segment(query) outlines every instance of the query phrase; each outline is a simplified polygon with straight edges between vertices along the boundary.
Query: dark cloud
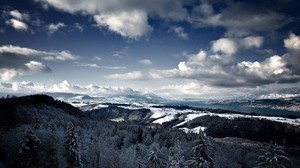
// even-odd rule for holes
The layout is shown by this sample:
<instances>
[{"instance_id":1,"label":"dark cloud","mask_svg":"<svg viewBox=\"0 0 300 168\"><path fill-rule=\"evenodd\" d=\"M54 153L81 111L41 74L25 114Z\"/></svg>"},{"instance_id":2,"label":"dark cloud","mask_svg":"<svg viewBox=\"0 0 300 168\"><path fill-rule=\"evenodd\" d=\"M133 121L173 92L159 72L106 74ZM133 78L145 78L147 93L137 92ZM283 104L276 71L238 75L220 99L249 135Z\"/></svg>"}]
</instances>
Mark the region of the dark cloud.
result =
<instances>
[{"instance_id":1,"label":"dark cloud","mask_svg":"<svg viewBox=\"0 0 300 168\"><path fill-rule=\"evenodd\" d=\"M245 3L238 2L236 3L228 3L226 8L219 12L215 12L210 15L200 16L191 16L191 23L202 26L210 26L216 27L218 26L227 28L226 36L244 36L258 32L265 32L269 31L276 30L293 21L293 18L288 16L287 14L280 13L266 5L265 7L261 4Z\"/></svg>"}]
</instances>

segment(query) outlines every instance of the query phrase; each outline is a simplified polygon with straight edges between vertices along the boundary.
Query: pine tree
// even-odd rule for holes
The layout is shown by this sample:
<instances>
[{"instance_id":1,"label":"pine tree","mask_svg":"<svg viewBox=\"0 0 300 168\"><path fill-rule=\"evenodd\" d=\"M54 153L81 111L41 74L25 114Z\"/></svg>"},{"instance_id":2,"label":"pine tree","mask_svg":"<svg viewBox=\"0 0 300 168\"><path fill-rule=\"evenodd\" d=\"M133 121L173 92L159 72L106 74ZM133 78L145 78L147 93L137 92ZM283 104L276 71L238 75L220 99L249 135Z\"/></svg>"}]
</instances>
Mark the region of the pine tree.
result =
<instances>
[{"instance_id":1,"label":"pine tree","mask_svg":"<svg viewBox=\"0 0 300 168\"><path fill-rule=\"evenodd\" d=\"M170 156L169 157L169 168L181 168L185 167L185 160L182 152L180 151L176 151L178 152L174 153Z\"/></svg>"},{"instance_id":2,"label":"pine tree","mask_svg":"<svg viewBox=\"0 0 300 168\"><path fill-rule=\"evenodd\" d=\"M195 141L195 145L192 150L192 157L190 161L189 160L189 165L194 168L211 168L213 167L212 150L212 146L210 140L205 136L201 130L199 132L199 138Z\"/></svg>"},{"instance_id":3,"label":"pine tree","mask_svg":"<svg viewBox=\"0 0 300 168\"><path fill-rule=\"evenodd\" d=\"M259 160L258 167L275 168L282 168L289 167L292 165L291 161L287 156L287 155L284 151L283 147L275 143L274 145L272 144L266 149L261 150L265 153L263 155L259 157Z\"/></svg>"},{"instance_id":4,"label":"pine tree","mask_svg":"<svg viewBox=\"0 0 300 168\"><path fill-rule=\"evenodd\" d=\"M20 165L23 167L38 167L38 153L37 149L39 145L41 142L37 136L34 133L32 129L28 128L24 137L21 143L21 148L19 149L20 161Z\"/></svg>"},{"instance_id":5,"label":"pine tree","mask_svg":"<svg viewBox=\"0 0 300 168\"><path fill-rule=\"evenodd\" d=\"M65 132L65 139L64 143L65 151L65 155L68 165L67 167L70 168L76 168L81 167L80 155L79 150L78 138L76 133L74 131L75 128L73 123L71 122L69 122L67 128Z\"/></svg>"},{"instance_id":6,"label":"pine tree","mask_svg":"<svg viewBox=\"0 0 300 168\"><path fill-rule=\"evenodd\" d=\"M150 151L150 153L145 157L147 157L147 161L146 164L147 168L165 168L167 165L167 159L165 155L161 153L158 149L154 148Z\"/></svg>"}]
</instances>

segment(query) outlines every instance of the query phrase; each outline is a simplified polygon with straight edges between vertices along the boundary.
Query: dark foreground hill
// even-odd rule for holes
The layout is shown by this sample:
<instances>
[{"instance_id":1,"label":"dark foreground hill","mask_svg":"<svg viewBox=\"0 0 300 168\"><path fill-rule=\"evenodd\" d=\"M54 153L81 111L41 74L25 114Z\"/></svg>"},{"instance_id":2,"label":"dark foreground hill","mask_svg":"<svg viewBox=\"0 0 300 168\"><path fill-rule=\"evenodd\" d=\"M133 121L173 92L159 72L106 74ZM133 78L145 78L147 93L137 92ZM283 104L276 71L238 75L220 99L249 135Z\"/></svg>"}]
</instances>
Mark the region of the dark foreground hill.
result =
<instances>
[{"instance_id":1,"label":"dark foreground hill","mask_svg":"<svg viewBox=\"0 0 300 168\"><path fill-rule=\"evenodd\" d=\"M84 112L64 102L55 100L51 97L44 95L29 96L10 98L0 100L0 167L47 167L51 168L55 167L64 168L77 161L81 164L70 167L82 167L94 168L98 167L113 168L151 167L149 160L150 154L156 153L163 167L191 167L190 164L193 157L193 148L198 135L189 133L185 133L177 128L171 127L172 123L161 125L152 124L149 115L150 111L146 109L124 109L111 106L106 109L90 112L91 113ZM206 123L208 128L211 124L209 135L221 138L207 138L211 145L212 157L214 167L226 167L230 168L241 167L255 167L258 163L258 157L264 153L260 149L265 149L270 144L238 138L223 138L227 135L226 131L233 135L230 128L230 124L234 124L234 121L225 121L215 122L215 119L203 118L186 123L189 128L197 125L197 122ZM299 150L295 148L285 148L287 155L293 163L292 167L299 167ZM108 119L122 117L127 120L124 122L112 122ZM233 128L241 127L242 132L244 131L241 123L237 123ZM73 157L69 158L70 150ZM216 126L219 122L221 126Z\"/></svg>"},{"instance_id":2,"label":"dark foreground hill","mask_svg":"<svg viewBox=\"0 0 300 168\"><path fill-rule=\"evenodd\" d=\"M55 100L51 97L46 95L33 95L31 96L15 97L4 99L0 99L0 115L1 113L0 124L1 128L10 128L18 126L24 124L40 123L44 123L48 120L54 119L59 119L63 120L67 118L70 119L77 116L78 117L83 115L82 111L78 109L67 103L61 101Z\"/></svg>"}]
</instances>

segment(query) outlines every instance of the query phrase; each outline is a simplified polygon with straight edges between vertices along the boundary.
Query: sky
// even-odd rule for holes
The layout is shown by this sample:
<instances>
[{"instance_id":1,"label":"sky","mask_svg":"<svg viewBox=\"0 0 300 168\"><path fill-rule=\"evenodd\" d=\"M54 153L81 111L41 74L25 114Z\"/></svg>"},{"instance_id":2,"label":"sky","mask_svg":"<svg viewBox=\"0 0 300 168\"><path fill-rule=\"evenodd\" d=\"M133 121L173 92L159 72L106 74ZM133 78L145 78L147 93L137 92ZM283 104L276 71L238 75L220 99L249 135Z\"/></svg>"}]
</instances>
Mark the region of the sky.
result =
<instances>
[{"instance_id":1,"label":"sky","mask_svg":"<svg viewBox=\"0 0 300 168\"><path fill-rule=\"evenodd\" d=\"M300 13L297 7L300 3L296 0L252 1L216 0L116 0L28 0L24 1L14 0L1 0L0 5L0 92L24 93L57 92L83 93L92 95L148 93L153 93L163 97L174 98L220 98L273 93L287 93L300 92Z\"/></svg>"}]
</instances>

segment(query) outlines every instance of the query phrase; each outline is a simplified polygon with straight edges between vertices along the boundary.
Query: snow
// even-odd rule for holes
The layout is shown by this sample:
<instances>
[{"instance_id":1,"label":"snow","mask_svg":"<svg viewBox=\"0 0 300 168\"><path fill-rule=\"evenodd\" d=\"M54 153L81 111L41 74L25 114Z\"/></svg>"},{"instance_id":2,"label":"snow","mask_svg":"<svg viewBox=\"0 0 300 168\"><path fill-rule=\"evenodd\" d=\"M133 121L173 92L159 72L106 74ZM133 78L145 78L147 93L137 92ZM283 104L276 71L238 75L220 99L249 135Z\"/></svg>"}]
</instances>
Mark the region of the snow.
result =
<instances>
[{"instance_id":1,"label":"snow","mask_svg":"<svg viewBox=\"0 0 300 168\"><path fill-rule=\"evenodd\" d=\"M125 119L121 117L117 118L111 119L109 120L115 122L120 122L125 121Z\"/></svg>"},{"instance_id":2,"label":"snow","mask_svg":"<svg viewBox=\"0 0 300 168\"><path fill-rule=\"evenodd\" d=\"M178 110L171 108L150 108L151 112L153 113L151 117L149 118L159 118L165 115L172 115L180 113L186 113L193 112L193 110Z\"/></svg>"},{"instance_id":3,"label":"snow","mask_svg":"<svg viewBox=\"0 0 300 168\"><path fill-rule=\"evenodd\" d=\"M75 103L69 102L72 106L77 107L81 107L89 104L82 102L77 102Z\"/></svg>"},{"instance_id":4,"label":"snow","mask_svg":"<svg viewBox=\"0 0 300 168\"><path fill-rule=\"evenodd\" d=\"M174 119L174 115L168 115L164 117L156 120L152 122L155 123L162 124L166 122L171 121Z\"/></svg>"},{"instance_id":5,"label":"snow","mask_svg":"<svg viewBox=\"0 0 300 168\"><path fill-rule=\"evenodd\" d=\"M107 105L100 104L93 108L93 110L97 109L106 108L110 107Z\"/></svg>"},{"instance_id":6,"label":"snow","mask_svg":"<svg viewBox=\"0 0 300 168\"><path fill-rule=\"evenodd\" d=\"M190 121L198 117L201 117L209 114L206 112L200 112L196 113L188 114L185 119L186 120L174 126L175 127L181 126L182 125L189 121Z\"/></svg>"},{"instance_id":7,"label":"snow","mask_svg":"<svg viewBox=\"0 0 300 168\"><path fill-rule=\"evenodd\" d=\"M199 126L192 129L184 128L178 128L181 130L185 132L186 133L194 133L198 134L200 130L203 131L207 130L206 129L206 127L203 127Z\"/></svg>"},{"instance_id":8,"label":"snow","mask_svg":"<svg viewBox=\"0 0 300 168\"><path fill-rule=\"evenodd\" d=\"M156 111L155 113L154 111L150 118L154 118L154 119L162 117L165 115L167 115L163 112ZM151 111L152 111L152 110L151 109Z\"/></svg>"}]
</instances>

